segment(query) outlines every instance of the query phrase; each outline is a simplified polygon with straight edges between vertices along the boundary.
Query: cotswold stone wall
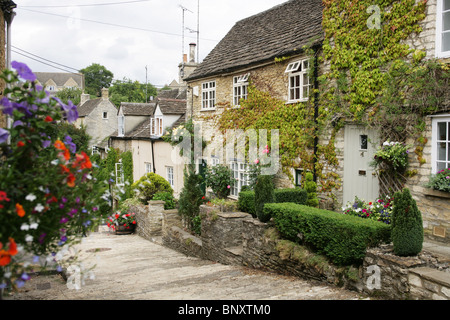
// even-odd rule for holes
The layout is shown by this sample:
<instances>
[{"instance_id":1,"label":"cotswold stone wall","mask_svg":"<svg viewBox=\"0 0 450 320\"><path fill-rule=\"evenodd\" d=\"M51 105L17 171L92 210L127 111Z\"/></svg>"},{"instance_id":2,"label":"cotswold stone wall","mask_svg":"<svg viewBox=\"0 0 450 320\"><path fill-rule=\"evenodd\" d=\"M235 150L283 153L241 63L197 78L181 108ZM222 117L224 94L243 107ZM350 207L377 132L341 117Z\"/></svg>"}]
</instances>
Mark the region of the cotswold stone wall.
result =
<instances>
[{"instance_id":1,"label":"cotswold stone wall","mask_svg":"<svg viewBox=\"0 0 450 320\"><path fill-rule=\"evenodd\" d=\"M239 265L255 269L314 280L385 299L450 300L450 261L425 251L414 257L399 257L392 254L392 245L385 245L367 250L366 257L361 265L340 267L329 262L327 258L311 251L306 247L280 238L276 229L269 223L263 223L247 214L239 212L222 212L217 207L201 206L202 224L202 232L200 236L192 235L183 228L183 221L176 210L165 211L160 204L156 204L149 212L159 211L163 217L161 223L163 245L190 256L230 265ZM137 231L148 236L149 232Z\"/></svg>"}]
</instances>

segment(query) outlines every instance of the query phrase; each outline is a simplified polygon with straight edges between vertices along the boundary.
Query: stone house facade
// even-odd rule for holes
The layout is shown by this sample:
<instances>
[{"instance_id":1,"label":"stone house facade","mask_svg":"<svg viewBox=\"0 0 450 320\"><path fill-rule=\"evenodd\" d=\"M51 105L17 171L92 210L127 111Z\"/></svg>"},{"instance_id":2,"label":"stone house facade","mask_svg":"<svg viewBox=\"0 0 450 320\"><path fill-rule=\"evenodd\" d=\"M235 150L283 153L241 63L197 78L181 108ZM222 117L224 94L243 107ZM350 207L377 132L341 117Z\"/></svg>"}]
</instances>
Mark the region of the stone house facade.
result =
<instances>
[{"instance_id":1,"label":"stone house facade","mask_svg":"<svg viewBox=\"0 0 450 320\"><path fill-rule=\"evenodd\" d=\"M249 79L258 89L270 92L273 97L286 101L286 103L302 101L304 88L307 80L295 78L300 73L295 64L309 58L303 50L303 46L308 46L320 52L323 38L322 23L322 1L313 1L291 0L261 13L238 22L189 77L185 81L189 84L188 99L188 115L201 125L205 138L214 140L217 131L210 116L220 115L226 106L234 106L238 108L238 100L245 97ZM425 117L426 128L424 135L427 141L423 148L422 163L412 151L409 156L410 168L418 173L407 179L403 186L409 188L423 215L425 234L431 239L448 243L450 239L450 201L448 194L438 193L424 187L432 174L443 168L450 168L450 112ZM380 194L380 181L370 164L377 146L383 144L377 131L348 122L335 136L335 149L339 165L333 170L343 181L341 188L334 190L334 200L320 194L322 207L338 209L356 196L367 201L374 201ZM425 52L428 60L436 58L445 63L450 62L450 34L448 29L450 13L450 4L444 0L428 0L426 4L426 18L419 23L423 31L404 40L410 47ZM225 159L225 163L231 166L238 181L238 187L231 195L237 197L241 186L246 184L246 163L242 163L237 159ZM301 168L291 168L294 180L281 173L277 175L276 183L280 187L293 187L299 184L296 178ZM212 164L219 162L213 150L211 154L203 154L206 162ZM331 138L325 134L318 137L318 145L327 145ZM318 66L319 75L330 67L325 62ZM406 144L413 143L412 138L406 137ZM288 72L291 68L297 72ZM215 141L220 145L221 141Z\"/></svg>"},{"instance_id":2,"label":"stone house facade","mask_svg":"<svg viewBox=\"0 0 450 320\"><path fill-rule=\"evenodd\" d=\"M117 109L113 103L109 99L109 89L103 89L101 98L90 100L88 94L83 94L80 104L78 108L79 117L75 123L75 124L79 129L82 125L86 128L86 132L91 138L89 146L95 152L103 153L107 146L109 136L117 131L118 118L117 115Z\"/></svg>"},{"instance_id":3,"label":"stone house facade","mask_svg":"<svg viewBox=\"0 0 450 320\"><path fill-rule=\"evenodd\" d=\"M59 91L68 88L74 88L79 89L83 91L85 87L84 75L80 73L68 73L46 72L34 72L37 78L37 82L47 90L51 95L55 95Z\"/></svg>"}]
</instances>

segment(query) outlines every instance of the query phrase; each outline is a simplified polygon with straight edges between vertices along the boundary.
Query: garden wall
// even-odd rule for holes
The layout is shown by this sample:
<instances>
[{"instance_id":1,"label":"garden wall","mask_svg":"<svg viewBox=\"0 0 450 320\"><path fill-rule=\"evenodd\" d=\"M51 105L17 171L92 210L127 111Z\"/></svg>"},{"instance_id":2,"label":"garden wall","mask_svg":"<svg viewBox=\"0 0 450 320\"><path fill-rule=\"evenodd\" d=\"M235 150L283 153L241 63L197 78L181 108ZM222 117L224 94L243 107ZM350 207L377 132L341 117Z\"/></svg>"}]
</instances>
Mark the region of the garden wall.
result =
<instances>
[{"instance_id":1,"label":"garden wall","mask_svg":"<svg viewBox=\"0 0 450 320\"><path fill-rule=\"evenodd\" d=\"M176 210L164 211L160 203L148 212L160 211L162 218L161 224L163 245L187 255L230 265L240 265L256 269L320 281L329 285L334 285L387 299L417 299L450 300L450 262L423 251L417 257L403 258L392 255L392 246L386 245L368 250L362 265L341 267L334 265L325 257L314 253L303 246L280 238L276 229L269 224L263 223L247 214L239 212L222 212L216 207L201 206L202 224L202 236L195 236L184 230L182 220Z\"/></svg>"}]
</instances>

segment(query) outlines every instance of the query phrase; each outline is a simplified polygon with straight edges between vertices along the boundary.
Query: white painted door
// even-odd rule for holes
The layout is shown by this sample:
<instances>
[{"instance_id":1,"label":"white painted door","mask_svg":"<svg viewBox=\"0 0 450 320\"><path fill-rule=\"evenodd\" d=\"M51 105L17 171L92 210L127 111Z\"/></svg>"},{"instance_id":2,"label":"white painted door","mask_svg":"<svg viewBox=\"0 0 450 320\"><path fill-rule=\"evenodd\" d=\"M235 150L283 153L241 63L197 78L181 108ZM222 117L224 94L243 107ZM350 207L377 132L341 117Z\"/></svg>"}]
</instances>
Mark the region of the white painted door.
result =
<instances>
[{"instance_id":1,"label":"white painted door","mask_svg":"<svg viewBox=\"0 0 450 320\"><path fill-rule=\"evenodd\" d=\"M346 125L345 130L344 159L343 204L354 200L356 196L360 199L368 201L374 201L379 195L379 181L374 169L369 165L373 159L379 142L379 138L374 130L370 130L361 126L353 125Z\"/></svg>"}]
</instances>

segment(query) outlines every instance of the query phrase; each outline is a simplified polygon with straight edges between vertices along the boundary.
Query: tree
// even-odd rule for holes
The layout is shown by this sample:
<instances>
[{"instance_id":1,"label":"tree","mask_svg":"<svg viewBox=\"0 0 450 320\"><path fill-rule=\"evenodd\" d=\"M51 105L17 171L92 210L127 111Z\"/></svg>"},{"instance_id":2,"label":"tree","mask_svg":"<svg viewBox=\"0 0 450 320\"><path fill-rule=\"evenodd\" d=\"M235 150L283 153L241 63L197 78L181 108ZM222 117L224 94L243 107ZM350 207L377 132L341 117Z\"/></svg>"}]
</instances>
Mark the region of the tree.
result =
<instances>
[{"instance_id":1,"label":"tree","mask_svg":"<svg viewBox=\"0 0 450 320\"><path fill-rule=\"evenodd\" d=\"M205 180L206 186L211 187L214 193L218 198L223 199L227 198L230 193L230 187L234 184L235 180L234 181L233 173L229 167L225 165L215 165L217 166L207 167L205 175Z\"/></svg>"},{"instance_id":2,"label":"tree","mask_svg":"<svg viewBox=\"0 0 450 320\"><path fill-rule=\"evenodd\" d=\"M92 65L85 68L79 71L85 76L85 89L87 93L98 97L101 96L101 90L104 88L109 88L111 85L114 76L113 73L100 64L94 63Z\"/></svg>"},{"instance_id":3,"label":"tree","mask_svg":"<svg viewBox=\"0 0 450 320\"><path fill-rule=\"evenodd\" d=\"M141 83L137 81L133 81L130 79L125 78L122 80L116 80L113 84L109 89L110 99L118 108L121 102L130 102L143 103L147 102L150 96L156 96L157 92L156 88L150 84L146 85Z\"/></svg>"},{"instance_id":4,"label":"tree","mask_svg":"<svg viewBox=\"0 0 450 320\"><path fill-rule=\"evenodd\" d=\"M399 256L413 256L418 254L422 249L424 237L423 232L423 225L422 216L417 206L416 202L411 195L409 189L405 188L402 192L397 192L394 197L394 206L392 216L392 237L394 253Z\"/></svg>"},{"instance_id":5,"label":"tree","mask_svg":"<svg viewBox=\"0 0 450 320\"><path fill-rule=\"evenodd\" d=\"M63 103L68 104L69 99L75 105L79 105L81 98L82 90L79 88L64 88L56 93L56 97L60 98Z\"/></svg>"}]
</instances>

